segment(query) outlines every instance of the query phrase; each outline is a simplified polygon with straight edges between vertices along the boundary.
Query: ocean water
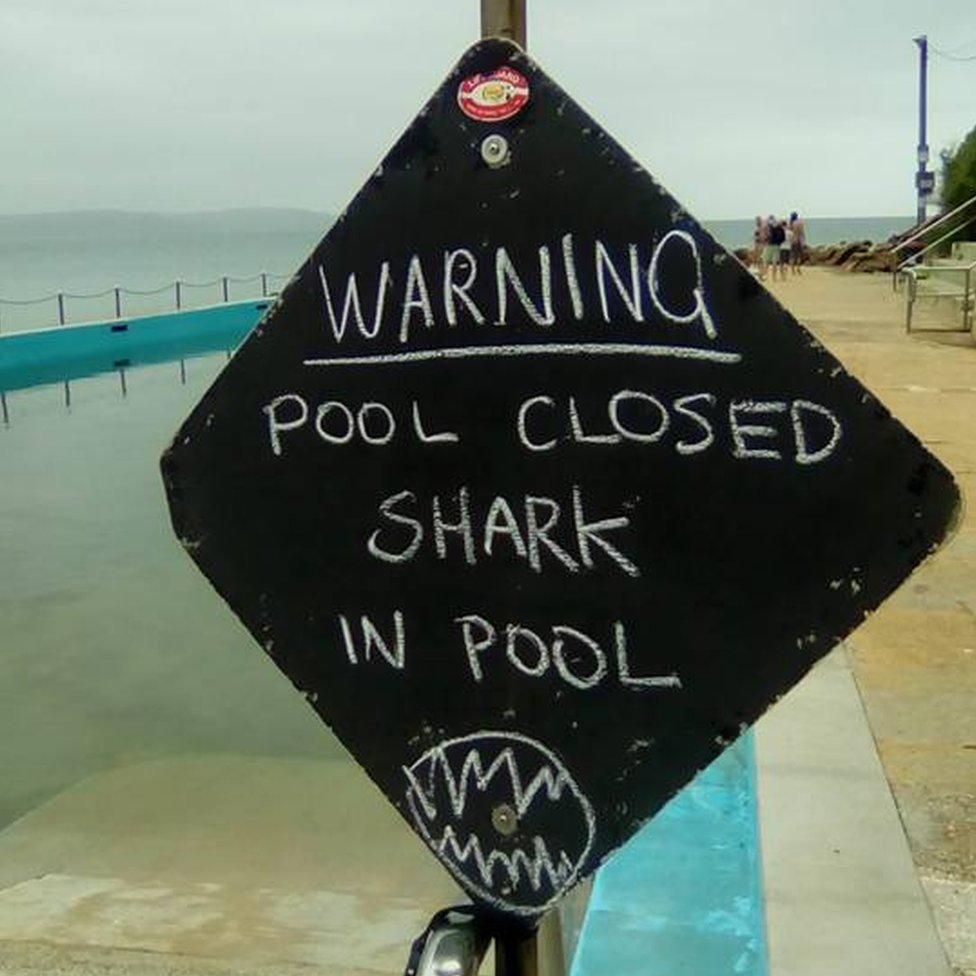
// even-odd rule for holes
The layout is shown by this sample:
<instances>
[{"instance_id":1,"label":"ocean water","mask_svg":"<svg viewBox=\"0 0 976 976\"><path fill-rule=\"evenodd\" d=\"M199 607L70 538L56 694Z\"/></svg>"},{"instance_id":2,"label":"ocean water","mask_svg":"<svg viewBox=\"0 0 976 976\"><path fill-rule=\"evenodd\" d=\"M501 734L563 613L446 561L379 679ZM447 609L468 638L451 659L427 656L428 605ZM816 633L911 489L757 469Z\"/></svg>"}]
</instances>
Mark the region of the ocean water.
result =
<instances>
[{"instance_id":1,"label":"ocean water","mask_svg":"<svg viewBox=\"0 0 976 976\"><path fill-rule=\"evenodd\" d=\"M913 216L877 216L873 217L849 217L805 218L808 242L812 245L821 245L846 241L850 242L868 240L874 243L885 241L891 236L911 228L916 222ZM754 218L743 220L704 221L705 226L726 248L751 247Z\"/></svg>"},{"instance_id":2,"label":"ocean water","mask_svg":"<svg viewBox=\"0 0 976 976\"><path fill-rule=\"evenodd\" d=\"M129 291L122 295L123 315L146 314L174 307L174 280L181 279L183 307L211 304L222 300L221 275L250 281L229 281L230 299L254 297L261 294L260 272L269 272L269 290L280 287L330 227L334 217L301 210L243 210L176 215L99 212L0 217L0 331L54 325L58 320L56 293L63 290L68 322L90 321L114 316L114 287L119 284ZM45 301L27 305L3 304L2 300L31 300L47 296ZM100 293L96 298L72 297Z\"/></svg>"},{"instance_id":3,"label":"ocean water","mask_svg":"<svg viewBox=\"0 0 976 976\"><path fill-rule=\"evenodd\" d=\"M0 217L0 332L48 326L58 323L57 292L62 292L68 322L97 320L114 316L114 286L128 289L122 296L123 315L146 314L174 307L174 280L181 279L184 307L209 304L222 300L221 276L228 275L230 299L254 297L261 293L260 272L269 272L268 286L273 291L293 272L331 225L333 216L300 210L240 210L182 215L141 214L112 211ZM845 240L882 240L914 223L911 217L810 218L807 222L809 242L816 245ZM706 227L727 248L743 247L751 244L753 218L704 222ZM8 304L39 299L45 300L29 304Z\"/></svg>"}]
</instances>

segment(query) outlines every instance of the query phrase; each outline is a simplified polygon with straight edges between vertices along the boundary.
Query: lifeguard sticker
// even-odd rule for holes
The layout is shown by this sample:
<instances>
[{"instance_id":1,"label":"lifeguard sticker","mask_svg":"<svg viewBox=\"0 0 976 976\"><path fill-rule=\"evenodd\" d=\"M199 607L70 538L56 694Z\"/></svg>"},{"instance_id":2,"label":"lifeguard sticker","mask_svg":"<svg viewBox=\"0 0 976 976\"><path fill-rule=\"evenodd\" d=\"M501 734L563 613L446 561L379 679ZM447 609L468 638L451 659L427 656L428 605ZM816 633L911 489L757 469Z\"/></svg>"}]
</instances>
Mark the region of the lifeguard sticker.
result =
<instances>
[{"instance_id":1,"label":"lifeguard sticker","mask_svg":"<svg viewBox=\"0 0 976 976\"><path fill-rule=\"evenodd\" d=\"M517 71L506 66L487 74L476 74L466 79L459 85L457 99L458 105L467 116L477 121L488 122L500 121L513 117L525 106L529 98L529 85L527 79Z\"/></svg>"}]
</instances>

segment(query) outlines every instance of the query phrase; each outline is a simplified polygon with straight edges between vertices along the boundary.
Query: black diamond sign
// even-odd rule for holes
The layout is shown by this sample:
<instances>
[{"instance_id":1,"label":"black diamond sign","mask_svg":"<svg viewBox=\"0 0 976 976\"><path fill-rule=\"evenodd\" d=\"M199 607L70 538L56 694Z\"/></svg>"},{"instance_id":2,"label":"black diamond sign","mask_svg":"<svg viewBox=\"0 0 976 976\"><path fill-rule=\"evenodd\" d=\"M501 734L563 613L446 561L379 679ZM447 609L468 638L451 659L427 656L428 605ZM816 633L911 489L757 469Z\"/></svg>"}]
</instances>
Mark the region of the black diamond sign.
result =
<instances>
[{"instance_id":1,"label":"black diamond sign","mask_svg":"<svg viewBox=\"0 0 976 976\"><path fill-rule=\"evenodd\" d=\"M616 849L876 607L941 541L957 510L959 496L948 472L657 183L516 46L492 40L473 46L389 153L194 410L162 460L174 526L188 552L258 641L470 895L486 908L532 921Z\"/></svg>"}]
</instances>

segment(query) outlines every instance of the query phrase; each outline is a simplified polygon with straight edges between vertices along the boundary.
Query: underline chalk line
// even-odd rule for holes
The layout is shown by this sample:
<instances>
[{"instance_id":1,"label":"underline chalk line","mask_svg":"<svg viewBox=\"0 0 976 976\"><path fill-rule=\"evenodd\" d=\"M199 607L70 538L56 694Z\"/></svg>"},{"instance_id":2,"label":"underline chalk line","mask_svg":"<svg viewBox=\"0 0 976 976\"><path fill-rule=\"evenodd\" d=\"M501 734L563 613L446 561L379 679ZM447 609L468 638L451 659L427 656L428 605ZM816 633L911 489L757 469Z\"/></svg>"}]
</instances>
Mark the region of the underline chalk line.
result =
<instances>
[{"instance_id":1,"label":"underline chalk line","mask_svg":"<svg viewBox=\"0 0 976 976\"><path fill-rule=\"evenodd\" d=\"M505 357L555 355L635 355L702 360L725 364L737 364L743 359L741 353L695 347L649 344L598 343L539 343L516 345L493 345L445 348L338 358L311 358L303 360L305 366L328 366L385 364L486 357Z\"/></svg>"}]
</instances>

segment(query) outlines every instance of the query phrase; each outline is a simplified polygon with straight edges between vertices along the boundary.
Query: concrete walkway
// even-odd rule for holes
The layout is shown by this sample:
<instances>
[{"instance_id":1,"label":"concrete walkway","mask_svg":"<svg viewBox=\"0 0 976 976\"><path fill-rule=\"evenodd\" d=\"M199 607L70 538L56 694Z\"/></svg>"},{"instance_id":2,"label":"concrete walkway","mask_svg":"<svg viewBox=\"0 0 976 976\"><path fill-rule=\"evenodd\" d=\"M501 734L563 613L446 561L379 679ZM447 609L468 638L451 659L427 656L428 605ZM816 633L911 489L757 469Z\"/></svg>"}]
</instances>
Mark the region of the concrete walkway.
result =
<instances>
[{"instance_id":1,"label":"concrete walkway","mask_svg":"<svg viewBox=\"0 0 976 976\"><path fill-rule=\"evenodd\" d=\"M783 976L948 976L949 968L911 858L908 844L880 763L849 667L845 648L838 648L756 725L759 778L759 804L771 974Z\"/></svg>"},{"instance_id":2,"label":"concrete walkway","mask_svg":"<svg viewBox=\"0 0 976 976\"><path fill-rule=\"evenodd\" d=\"M854 633L849 640L852 664L881 759L908 836L913 858L956 974L976 975L976 517L970 504L955 537ZM967 500L976 488L976 348L972 336L952 332L904 334L904 297L893 293L888 275L851 274L828 269L808 269L804 276L771 286L774 293L952 470ZM927 324L953 328L959 321L953 309L929 310Z\"/></svg>"}]
</instances>

